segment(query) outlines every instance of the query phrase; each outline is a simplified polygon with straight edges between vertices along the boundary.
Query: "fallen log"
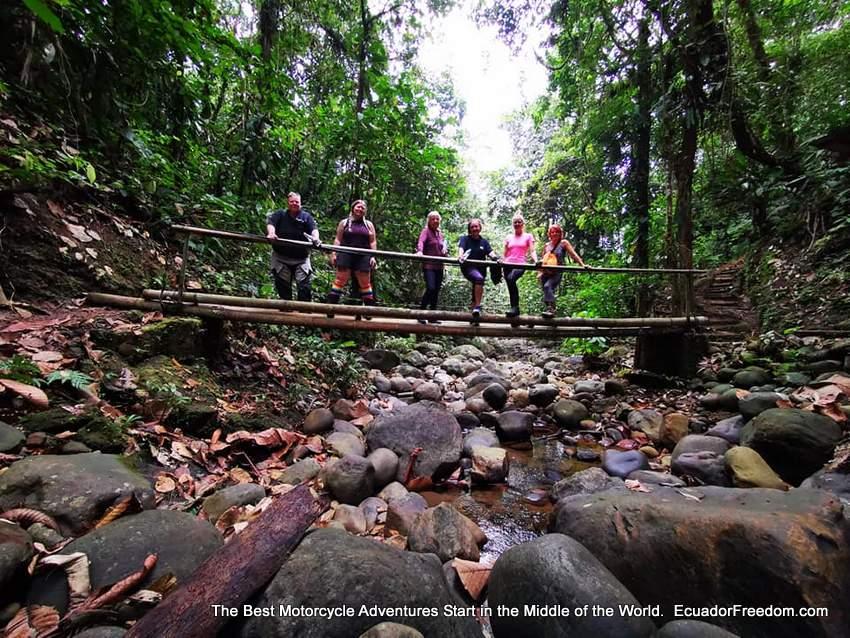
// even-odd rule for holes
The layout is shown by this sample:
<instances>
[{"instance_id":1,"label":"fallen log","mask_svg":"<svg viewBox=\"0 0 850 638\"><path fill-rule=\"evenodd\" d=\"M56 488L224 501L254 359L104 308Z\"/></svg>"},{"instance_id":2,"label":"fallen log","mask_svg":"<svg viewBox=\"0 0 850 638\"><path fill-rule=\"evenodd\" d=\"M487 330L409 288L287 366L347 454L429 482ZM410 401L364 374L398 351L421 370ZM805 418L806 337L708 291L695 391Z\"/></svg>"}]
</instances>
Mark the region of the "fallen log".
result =
<instances>
[{"instance_id":1,"label":"fallen log","mask_svg":"<svg viewBox=\"0 0 850 638\"><path fill-rule=\"evenodd\" d=\"M313 497L307 485L301 485L288 493L275 499L259 518L234 537L218 552L209 557L192 576L133 626L126 634L126 638L185 638L214 636L232 617L223 612L224 608L238 607L272 578L309 527L327 507L327 502Z\"/></svg>"}]
</instances>

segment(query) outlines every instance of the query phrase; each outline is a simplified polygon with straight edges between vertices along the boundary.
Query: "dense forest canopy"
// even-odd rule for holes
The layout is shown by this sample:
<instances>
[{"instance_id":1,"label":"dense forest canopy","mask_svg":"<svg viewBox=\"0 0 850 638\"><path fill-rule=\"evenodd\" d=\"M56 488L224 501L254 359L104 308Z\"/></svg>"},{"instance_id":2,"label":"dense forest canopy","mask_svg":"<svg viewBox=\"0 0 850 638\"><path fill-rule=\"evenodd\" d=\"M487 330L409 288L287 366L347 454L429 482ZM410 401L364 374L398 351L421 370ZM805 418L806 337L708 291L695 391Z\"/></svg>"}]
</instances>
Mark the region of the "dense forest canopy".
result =
<instances>
[{"instance_id":1,"label":"dense forest canopy","mask_svg":"<svg viewBox=\"0 0 850 638\"><path fill-rule=\"evenodd\" d=\"M522 209L539 235L549 222L562 222L581 255L597 264L644 266L713 266L761 244L788 241L813 256L839 254L850 246L849 94L850 2L744 0L610 1L483 0L473 6L479 23L494 26L510 46L532 41L550 74L550 92L506 121L516 145L513 165L491 175L485 197L468 191L461 158L463 108L448 75L429 77L417 63L417 51L431 26L455 6L449 1L307 2L205 0L189 2L145 1L23 0L0 7L0 97L4 113L16 114L29 127L10 134L0 149L0 179L8 190L62 183L108 192L158 225L181 222L259 233L267 211L282 205L289 190L299 191L307 208L316 212L325 238L355 198L366 198L383 248L410 251L428 209L446 210L444 226L455 239L469 216L485 214L497 238L512 213ZM571 299L594 315L649 311L650 290L630 279L581 277L565 284ZM264 252L200 242L194 248L231 264L228 275L210 283L245 291L245 282L263 281ZM389 263L383 273L388 301L410 301L420 278L405 265ZM532 298L533 281L527 277L524 296Z\"/></svg>"}]
</instances>

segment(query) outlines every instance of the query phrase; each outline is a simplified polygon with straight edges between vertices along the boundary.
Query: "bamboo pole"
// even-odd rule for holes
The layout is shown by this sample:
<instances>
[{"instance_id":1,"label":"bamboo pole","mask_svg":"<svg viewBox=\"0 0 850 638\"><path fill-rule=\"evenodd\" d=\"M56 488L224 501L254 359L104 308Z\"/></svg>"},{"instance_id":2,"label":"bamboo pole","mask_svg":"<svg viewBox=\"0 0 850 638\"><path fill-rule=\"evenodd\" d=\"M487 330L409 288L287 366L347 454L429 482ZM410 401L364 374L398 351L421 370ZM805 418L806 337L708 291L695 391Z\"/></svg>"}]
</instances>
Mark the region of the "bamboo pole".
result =
<instances>
[{"instance_id":1,"label":"bamboo pole","mask_svg":"<svg viewBox=\"0 0 850 638\"><path fill-rule=\"evenodd\" d=\"M345 330L435 335L543 338L562 339L570 337L626 337L649 333L680 332L687 329L681 326L623 327L545 327L529 328L516 325L494 326L463 324L422 324L410 319L396 319L392 321L359 321L352 318L335 317L331 318L321 315L239 308L217 305L192 305L150 301L145 299L100 293L88 293L87 298L88 303L110 306L235 321L299 326L335 330ZM334 310L340 307L331 305Z\"/></svg>"},{"instance_id":2,"label":"bamboo pole","mask_svg":"<svg viewBox=\"0 0 850 638\"><path fill-rule=\"evenodd\" d=\"M451 266L461 266L460 262L455 258L412 254L399 252L340 246L325 244L315 247L311 242L282 239L273 240L263 236L251 234L217 230L183 225L171 225L172 231L256 243L307 247L322 251L382 257L423 262L440 263ZM635 275L705 273L705 270L673 269L648 269L593 267L584 268L575 266L547 266L546 271L575 272L597 274L607 274L626 273ZM503 264L503 266L513 269L530 270L540 270L536 264ZM463 264L479 266L494 266L496 262L481 260L466 260Z\"/></svg>"},{"instance_id":3,"label":"bamboo pole","mask_svg":"<svg viewBox=\"0 0 850 638\"><path fill-rule=\"evenodd\" d=\"M329 313L342 316L365 316L404 319L444 320L466 322L470 321L470 313L464 312L437 310L414 310L402 308L371 306L367 307L346 305L314 303L273 299L240 297L205 293L195 293L183 292L182 299L184 304L214 304L234 307L271 309L312 313ZM692 327L709 324L707 317L595 318L565 317L550 319L534 316L521 316L517 318L509 318L502 315L485 314L480 317L480 322L485 323L556 326L611 327L672 327L681 326ZM180 302L180 291L145 289L142 293L143 298L153 301Z\"/></svg>"}]
</instances>

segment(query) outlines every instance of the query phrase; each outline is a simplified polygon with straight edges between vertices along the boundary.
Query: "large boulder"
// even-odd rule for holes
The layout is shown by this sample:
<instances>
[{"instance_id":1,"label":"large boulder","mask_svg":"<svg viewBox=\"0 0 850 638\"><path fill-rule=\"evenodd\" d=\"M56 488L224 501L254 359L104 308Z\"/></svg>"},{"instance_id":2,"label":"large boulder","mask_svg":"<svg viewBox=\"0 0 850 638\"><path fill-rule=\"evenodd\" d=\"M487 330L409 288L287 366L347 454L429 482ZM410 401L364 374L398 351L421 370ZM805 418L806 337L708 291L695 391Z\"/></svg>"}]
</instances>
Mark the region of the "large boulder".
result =
<instances>
[{"instance_id":1,"label":"large boulder","mask_svg":"<svg viewBox=\"0 0 850 638\"><path fill-rule=\"evenodd\" d=\"M480 554L476 538L480 537L480 530L475 532L476 524L449 504L442 503L434 507L428 509L417 517L413 523L408 538L408 549L414 552L436 554L442 562L457 558L475 561L479 560Z\"/></svg>"},{"instance_id":2,"label":"large boulder","mask_svg":"<svg viewBox=\"0 0 850 638\"><path fill-rule=\"evenodd\" d=\"M80 534L93 525L108 508L118 500L129 495L135 495L144 508L151 508L155 505L153 492L147 480L128 467L121 457L97 453L64 456L48 455L32 456L13 463L0 477L0 511L21 507L36 509L52 516L67 533Z\"/></svg>"},{"instance_id":3,"label":"large boulder","mask_svg":"<svg viewBox=\"0 0 850 638\"><path fill-rule=\"evenodd\" d=\"M383 620L390 620L416 629L426 636L481 637L481 631L473 618L447 615L441 611L445 605L456 607L458 602L449 589L444 577L440 560L434 555L403 551L368 539L352 536L340 530L320 529L309 533L292 553L265 590L253 599L252 604L257 607L294 610L289 614L250 618L241 626L241 638L264 638L268 636L297 636L301 638L349 638L359 635ZM354 615L328 618L296 613L302 609L353 607ZM441 612L429 616L419 612L434 607ZM407 613L393 614L398 608L411 610Z\"/></svg>"},{"instance_id":4,"label":"large boulder","mask_svg":"<svg viewBox=\"0 0 850 638\"><path fill-rule=\"evenodd\" d=\"M655 487L651 494L622 491L609 491L559 501L553 519L553 531L568 534L583 544L645 605L660 604L666 618L672 618L674 604L698 607L741 605L748 607L827 607L828 618L773 618L737 616L716 619L716 623L747 637L821 637L845 635L843 627L850 626L850 609L845 605L850 585L850 540L840 501L827 492L808 490L779 491L775 490L708 487L688 488L689 499L673 488Z\"/></svg>"},{"instance_id":5,"label":"large boulder","mask_svg":"<svg viewBox=\"0 0 850 638\"><path fill-rule=\"evenodd\" d=\"M743 427L741 434L741 444L755 449L782 479L794 485L798 485L806 478L821 468L831 457L835 446L841 438L842 432L841 427L831 418L812 412L796 409L773 408L763 412Z\"/></svg>"},{"instance_id":6,"label":"large boulder","mask_svg":"<svg viewBox=\"0 0 850 638\"><path fill-rule=\"evenodd\" d=\"M84 552L90 561L90 577L93 590L112 584L139 570L148 555L156 554L157 562L154 569L142 582L142 588L165 574L172 573L179 583L183 583L201 563L222 546L223 542L221 535L210 523L187 513L165 510L152 510L121 518L114 522L90 532L63 548L62 553ZM55 569L33 579L28 600L29 604L46 604L56 607L62 614L68 606L67 580L63 570Z\"/></svg>"},{"instance_id":7,"label":"large boulder","mask_svg":"<svg viewBox=\"0 0 850 638\"><path fill-rule=\"evenodd\" d=\"M508 549L499 557L492 570L488 586L488 599L491 609L503 606L518 609L519 615L495 615L490 619L495 638L527 638L571 636L590 636L628 638L650 637L657 628L648 617L630 617L619 612L619 605L639 606L637 599L580 542L561 534L550 534ZM579 616L575 610L596 605L615 609L613 616L589 613ZM526 615L525 609L567 608L570 614Z\"/></svg>"},{"instance_id":8,"label":"large boulder","mask_svg":"<svg viewBox=\"0 0 850 638\"><path fill-rule=\"evenodd\" d=\"M412 476L432 477L438 479L448 477L457 466L460 459L462 447L462 436L460 428L454 416L437 403L426 401L422 401L390 414L378 416L367 432L367 441L369 449L388 448L399 456L398 480L404 480L404 474L409 463L411 452L417 448L422 449L416 458Z\"/></svg>"}]
</instances>

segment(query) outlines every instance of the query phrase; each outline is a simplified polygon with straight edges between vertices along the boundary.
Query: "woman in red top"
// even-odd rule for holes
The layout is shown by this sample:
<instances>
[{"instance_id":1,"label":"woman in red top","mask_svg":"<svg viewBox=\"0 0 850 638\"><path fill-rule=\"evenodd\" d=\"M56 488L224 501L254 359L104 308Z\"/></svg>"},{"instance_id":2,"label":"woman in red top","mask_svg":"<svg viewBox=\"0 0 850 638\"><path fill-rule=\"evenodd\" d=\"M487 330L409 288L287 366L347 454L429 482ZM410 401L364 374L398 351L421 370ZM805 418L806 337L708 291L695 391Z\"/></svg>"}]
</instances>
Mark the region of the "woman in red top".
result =
<instances>
[{"instance_id":1,"label":"woman in red top","mask_svg":"<svg viewBox=\"0 0 850 638\"><path fill-rule=\"evenodd\" d=\"M426 221L426 227L422 230L418 239L416 255L422 255L439 256L444 257L448 255L448 247L447 242L439 228L442 216L436 211L431 211L428 215ZM444 264L435 262L424 262L422 266L426 289L421 301L420 308L424 309L428 308L435 310L437 306L438 298L444 275ZM440 323L432 319L431 323ZM419 321L424 324L424 319Z\"/></svg>"}]
</instances>

